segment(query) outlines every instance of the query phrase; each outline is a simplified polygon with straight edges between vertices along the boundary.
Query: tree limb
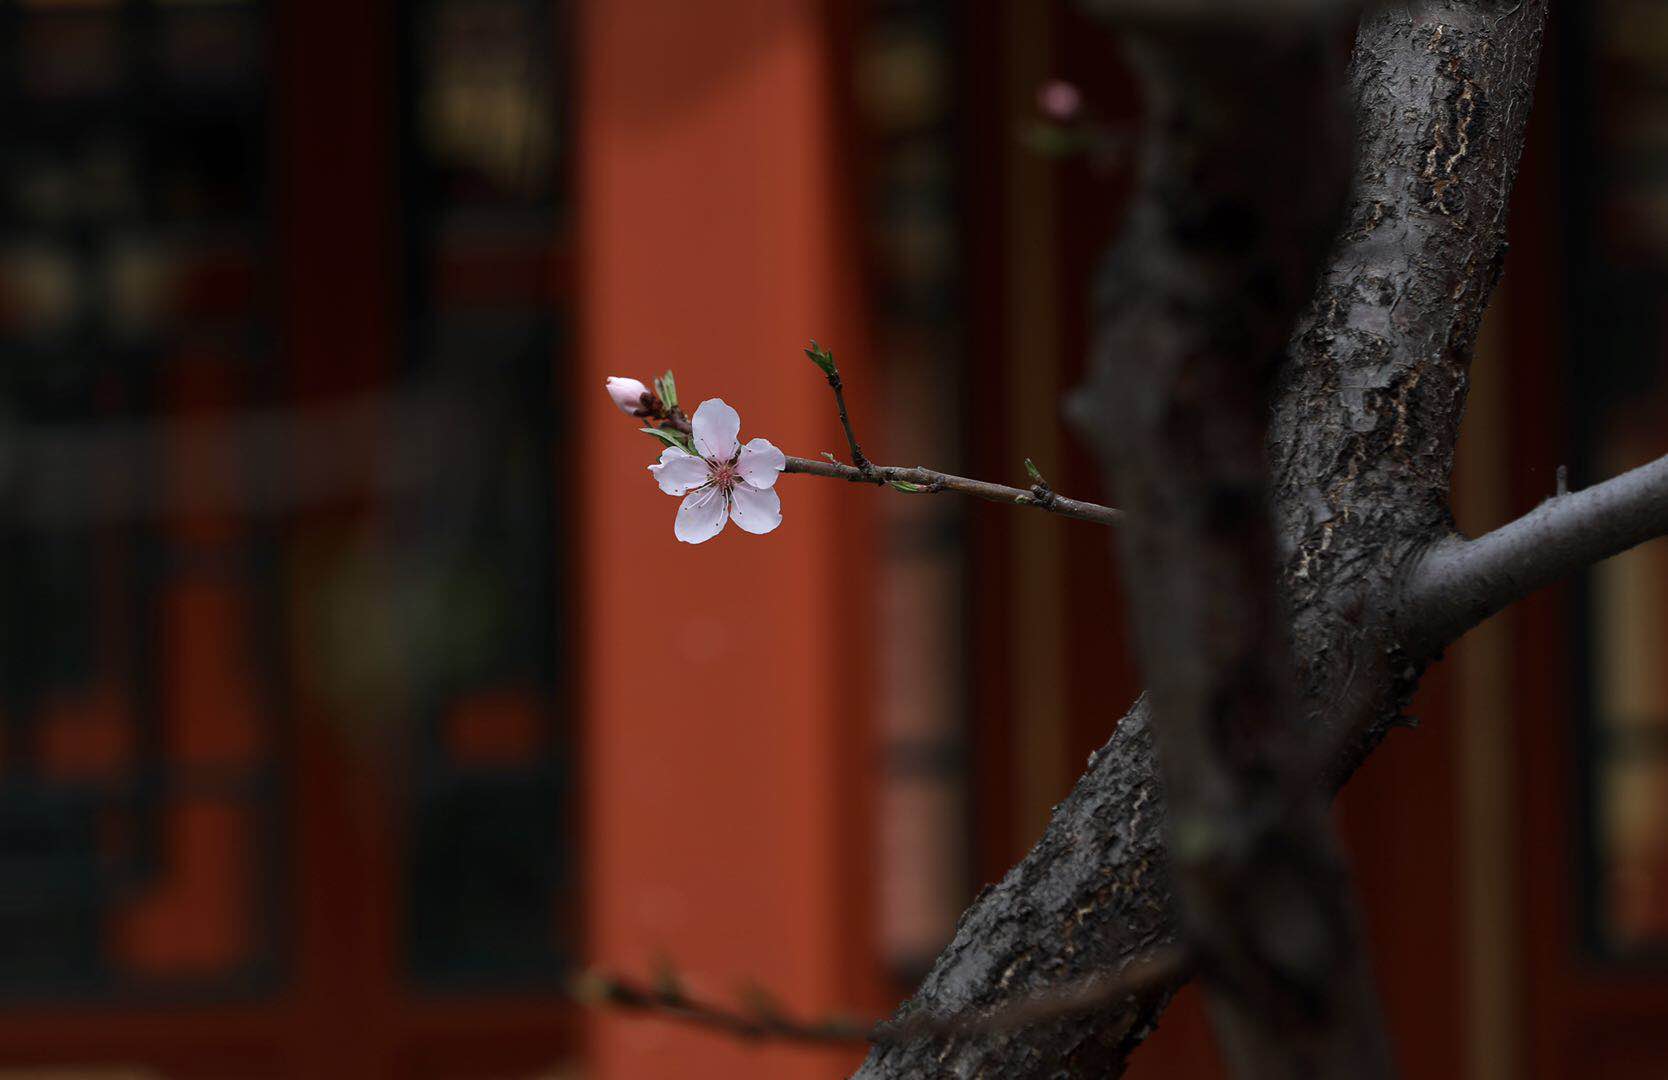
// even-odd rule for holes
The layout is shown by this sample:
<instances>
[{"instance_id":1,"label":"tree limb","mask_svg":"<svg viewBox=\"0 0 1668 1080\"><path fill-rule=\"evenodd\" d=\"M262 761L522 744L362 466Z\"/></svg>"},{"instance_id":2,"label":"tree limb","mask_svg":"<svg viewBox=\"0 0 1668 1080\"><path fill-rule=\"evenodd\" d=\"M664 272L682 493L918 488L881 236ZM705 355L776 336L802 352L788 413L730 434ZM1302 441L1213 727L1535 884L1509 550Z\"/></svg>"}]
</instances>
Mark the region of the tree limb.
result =
<instances>
[{"instance_id":1,"label":"tree limb","mask_svg":"<svg viewBox=\"0 0 1668 1080\"><path fill-rule=\"evenodd\" d=\"M1425 642L1431 651L1438 651L1499 610L1543 587L1648 540L1668 534L1668 460L1666 456L1583 490L1554 496L1529 513L1474 540L1451 535L1436 542L1413 566L1403 589L1403 623L1409 640Z\"/></svg>"},{"instance_id":2,"label":"tree limb","mask_svg":"<svg viewBox=\"0 0 1668 1080\"><path fill-rule=\"evenodd\" d=\"M1034 848L994 886L987 887L960 919L953 939L913 997L902 1005L892 1022L905 1025L913 1018L992 1011L1076 983L1092 971L1119 971L1138 957L1179 945L1162 835L1164 797L1145 697L1135 702L1103 748L1090 758L1087 774L1055 809L1050 826ZM875 1047L857 1076L886 1078L1099 1076L1118 1070L1180 985L1180 975L1154 982L1115 1006L1083 1016L1038 1022L1011 1032L914 1039Z\"/></svg>"}]
</instances>

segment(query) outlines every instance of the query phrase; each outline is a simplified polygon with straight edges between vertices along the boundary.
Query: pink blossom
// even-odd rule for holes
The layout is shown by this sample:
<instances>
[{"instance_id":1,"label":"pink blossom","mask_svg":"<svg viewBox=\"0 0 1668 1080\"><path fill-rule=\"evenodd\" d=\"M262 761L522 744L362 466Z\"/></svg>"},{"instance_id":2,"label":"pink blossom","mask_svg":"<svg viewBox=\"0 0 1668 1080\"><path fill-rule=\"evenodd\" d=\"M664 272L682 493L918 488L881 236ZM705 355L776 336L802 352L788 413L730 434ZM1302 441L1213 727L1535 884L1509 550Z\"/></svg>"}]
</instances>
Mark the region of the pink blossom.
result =
<instances>
[{"instance_id":1,"label":"pink blossom","mask_svg":"<svg viewBox=\"0 0 1668 1080\"><path fill-rule=\"evenodd\" d=\"M1083 105L1081 91L1073 84L1063 80L1055 79L1042 84L1037 91L1037 105L1040 111L1045 117L1058 122L1068 122L1076 118Z\"/></svg>"},{"instance_id":2,"label":"pink blossom","mask_svg":"<svg viewBox=\"0 0 1668 1080\"><path fill-rule=\"evenodd\" d=\"M676 516L674 534L681 541L697 545L719 534L730 519L747 533L766 534L780 525L782 518L779 495L773 488L787 461L784 453L764 438L755 438L743 445L738 442L739 414L719 398L702 401L691 421L695 454L668 445L657 463L648 467L664 493L685 497Z\"/></svg>"}]
</instances>

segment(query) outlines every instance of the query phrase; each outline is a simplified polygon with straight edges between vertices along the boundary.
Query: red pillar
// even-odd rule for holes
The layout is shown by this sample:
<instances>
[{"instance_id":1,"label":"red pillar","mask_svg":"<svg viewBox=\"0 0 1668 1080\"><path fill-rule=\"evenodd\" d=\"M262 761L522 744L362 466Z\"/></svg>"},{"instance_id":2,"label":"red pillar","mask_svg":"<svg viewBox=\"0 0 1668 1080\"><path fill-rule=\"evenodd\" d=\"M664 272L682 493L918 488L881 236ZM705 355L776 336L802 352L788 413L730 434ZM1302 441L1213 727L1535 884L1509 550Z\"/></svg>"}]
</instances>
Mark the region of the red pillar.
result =
<instances>
[{"instance_id":1,"label":"red pillar","mask_svg":"<svg viewBox=\"0 0 1668 1080\"><path fill-rule=\"evenodd\" d=\"M675 499L659 492L646 470L658 447L609 405L602 384L610 373L646 378L673 367L686 408L718 395L740 411L743 440L759 434L802 456L840 445L826 386L798 351L808 337L853 343L841 214L824 4L810 0L640 0L584 4L579 32L581 343L571 388L578 433L570 511L581 541L586 935L591 962L632 973L648 972L657 953L674 960L693 990L726 998L753 979L800 1011L839 1008L860 991L851 957L868 955L851 922L869 893L853 830L864 819L851 746L862 744L864 637L846 632L856 624L851 558L869 547L862 525L873 493L801 477L782 478L783 527L761 538L731 528L700 547L674 542ZM598 1014L588 1028L589 1076L829 1076L841 1062L824 1053L752 1047L661 1021Z\"/></svg>"}]
</instances>

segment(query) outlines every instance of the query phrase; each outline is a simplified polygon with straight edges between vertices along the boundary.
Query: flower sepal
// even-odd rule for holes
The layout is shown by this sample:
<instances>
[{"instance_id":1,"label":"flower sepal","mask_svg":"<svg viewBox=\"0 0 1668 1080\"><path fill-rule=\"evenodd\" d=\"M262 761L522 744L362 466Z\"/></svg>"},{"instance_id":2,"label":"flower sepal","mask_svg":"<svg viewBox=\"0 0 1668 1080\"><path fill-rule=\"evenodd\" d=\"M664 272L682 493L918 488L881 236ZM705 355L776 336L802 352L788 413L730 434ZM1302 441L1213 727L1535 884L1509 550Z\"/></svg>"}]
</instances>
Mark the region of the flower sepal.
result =
<instances>
[{"instance_id":1,"label":"flower sepal","mask_svg":"<svg viewBox=\"0 0 1668 1080\"><path fill-rule=\"evenodd\" d=\"M642 427L640 431L653 437L665 444L690 454L694 454L693 445L689 436L682 432L671 428Z\"/></svg>"}]
</instances>

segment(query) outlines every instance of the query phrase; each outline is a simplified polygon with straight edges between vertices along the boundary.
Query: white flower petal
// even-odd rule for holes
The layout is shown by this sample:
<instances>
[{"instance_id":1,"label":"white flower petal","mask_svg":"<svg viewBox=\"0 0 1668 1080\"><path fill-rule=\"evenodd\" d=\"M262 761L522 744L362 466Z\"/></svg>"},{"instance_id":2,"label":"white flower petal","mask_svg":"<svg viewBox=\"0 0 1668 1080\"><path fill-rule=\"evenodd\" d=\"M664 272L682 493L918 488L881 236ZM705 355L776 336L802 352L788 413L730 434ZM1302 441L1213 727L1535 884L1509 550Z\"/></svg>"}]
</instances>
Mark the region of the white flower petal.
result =
<instances>
[{"instance_id":1,"label":"white flower petal","mask_svg":"<svg viewBox=\"0 0 1668 1080\"><path fill-rule=\"evenodd\" d=\"M744 531L755 534L766 534L781 525L782 517L779 494L772 489L759 489L744 483L736 486L732 493L731 518Z\"/></svg>"},{"instance_id":2,"label":"white flower petal","mask_svg":"<svg viewBox=\"0 0 1668 1080\"><path fill-rule=\"evenodd\" d=\"M715 485L691 492L685 498L676 516L674 534L679 541L694 544L701 543L719 534L725 526L727 514L726 500L721 490Z\"/></svg>"},{"instance_id":3,"label":"white flower petal","mask_svg":"<svg viewBox=\"0 0 1668 1080\"><path fill-rule=\"evenodd\" d=\"M663 492L673 495L681 495L706 483L710 478L711 470L704 460L675 447L667 446L663 450L658 464L647 466Z\"/></svg>"},{"instance_id":4,"label":"white flower petal","mask_svg":"<svg viewBox=\"0 0 1668 1080\"><path fill-rule=\"evenodd\" d=\"M751 440L741 448L737 471L744 481L756 488L765 489L773 487L785 466L786 455L766 439L759 437Z\"/></svg>"},{"instance_id":5,"label":"white flower petal","mask_svg":"<svg viewBox=\"0 0 1668 1080\"><path fill-rule=\"evenodd\" d=\"M693 440L696 452L713 463L729 463L738 452L739 414L721 399L714 398L703 401L697 409L692 420Z\"/></svg>"}]
</instances>

